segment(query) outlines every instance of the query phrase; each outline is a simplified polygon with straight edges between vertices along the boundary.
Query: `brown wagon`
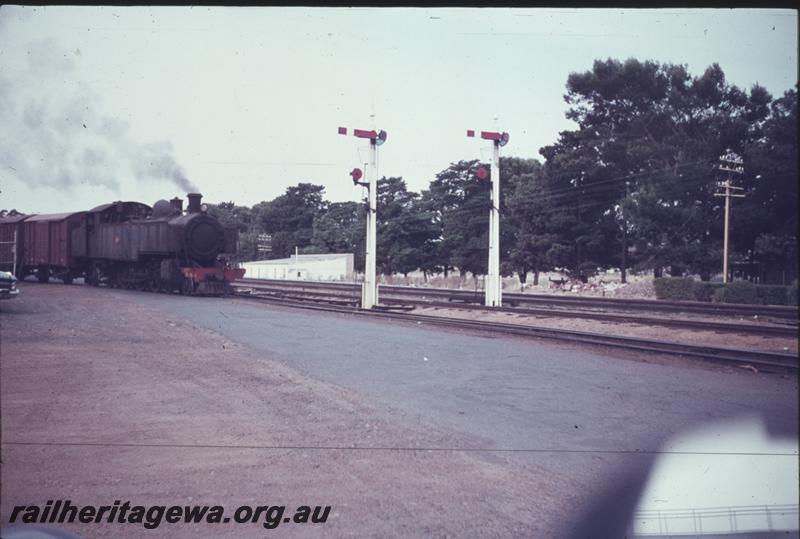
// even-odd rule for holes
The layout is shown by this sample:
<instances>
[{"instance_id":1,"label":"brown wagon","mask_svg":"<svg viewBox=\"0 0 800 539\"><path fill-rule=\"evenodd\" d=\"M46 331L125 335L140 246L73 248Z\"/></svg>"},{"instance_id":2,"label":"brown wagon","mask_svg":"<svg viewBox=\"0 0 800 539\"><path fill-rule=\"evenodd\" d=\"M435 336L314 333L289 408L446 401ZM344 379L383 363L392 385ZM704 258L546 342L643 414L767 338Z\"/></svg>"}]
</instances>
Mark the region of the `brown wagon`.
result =
<instances>
[{"instance_id":1,"label":"brown wagon","mask_svg":"<svg viewBox=\"0 0 800 539\"><path fill-rule=\"evenodd\" d=\"M71 270L74 266L72 257L71 240L72 231L81 225L85 212L74 212L58 214L40 214L29 217L23 221L24 246L22 250L22 265L21 274L23 278L28 275L35 274L40 282L47 282L51 276L62 279L67 284L71 283L74 276Z\"/></svg>"},{"instance_id":2,"label":"brown wagon","mask_svg":"<svg viewBox=\"0 0 800 539\"><path fill-rule=\"evenodd\" d=\"M0 218L0 270L11 272L18 276L22 276L22 258L24 250L24 231L23 224L24 220L32 216L24 214L16 214L14 215L8 215Z\"/></svg>"}]
</instances>

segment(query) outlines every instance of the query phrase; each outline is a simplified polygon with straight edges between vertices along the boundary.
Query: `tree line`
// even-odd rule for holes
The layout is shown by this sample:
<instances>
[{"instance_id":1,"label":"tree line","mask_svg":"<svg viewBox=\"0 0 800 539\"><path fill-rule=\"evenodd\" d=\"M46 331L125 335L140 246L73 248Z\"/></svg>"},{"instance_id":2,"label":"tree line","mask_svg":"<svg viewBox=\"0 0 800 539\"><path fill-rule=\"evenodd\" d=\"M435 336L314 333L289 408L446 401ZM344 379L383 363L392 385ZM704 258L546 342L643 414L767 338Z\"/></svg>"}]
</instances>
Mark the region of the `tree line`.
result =
<instances>
[{"instance_id":1,"label":"tree line","mask_svg":"<svg viewBox=\"0 0 800 539\"><path fill-rule=\"evenodd\" d=\"M724 198L715 196L727 174L719 170L719 157L729 149L743 157L745 173L731 178L745 196L733 200L730 233L731 261L757 264L795 280L797 273L798 161L797 130L797 87L776 98L756 83L747 92L727 82L720 66L714 63L701 76L692 76L685 66L647 61L596 60L591 71L569 74L566 87L567 116L578 128L561 132L556 142L539 150L540 158L501 157L501 271L506 275L518 274L523 282L529 272L538 280L538 273L557 269L576 277L586 277L606 268L620 268L624 280L626 271L653 271L656 276L697 274L705 281L721 271ZM477 179L478 160L460 160L437 174L420 194L409 190L402 177L383 177L378 182L378 270L385 274L413 272L486 274L490 182ZM364 270L365 202L326 202L323 186L300 182L275 199L247 207L228 202L210 206L210 212L240 230L240 260L258 259L258 235L271 234L271 258L289 257L297 246L302 253L354 252L358 271Z\"/></svg>"}]
</instances>

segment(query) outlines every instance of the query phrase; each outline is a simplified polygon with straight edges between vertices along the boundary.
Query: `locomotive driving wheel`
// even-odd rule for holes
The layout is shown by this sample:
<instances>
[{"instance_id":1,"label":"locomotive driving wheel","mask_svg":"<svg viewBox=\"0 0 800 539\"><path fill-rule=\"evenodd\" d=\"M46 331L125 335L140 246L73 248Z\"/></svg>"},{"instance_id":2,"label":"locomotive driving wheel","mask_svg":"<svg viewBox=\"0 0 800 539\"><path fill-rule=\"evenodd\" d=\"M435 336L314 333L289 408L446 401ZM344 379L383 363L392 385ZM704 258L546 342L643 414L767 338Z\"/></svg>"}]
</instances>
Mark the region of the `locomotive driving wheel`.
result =
<instances>
[{"instance_id":1,"label":"locomotive driving wheel","mask_svg":"<svg viewBox=\"0 0 800 539\"><path fill-rule=\"evenodd\" d=\"M95 265L91 267L86 277L85 282L91 286L99 286L102 273L100 267Z\"/></svg>"},{"instance_id":2,"label":"locomotive driving wheel","mask_svg":"<svg viewBox=\"0 0 800 539\"><path fill-rule=\"evenodd\" d=\"M181 288L181 293L186 296L189 296L193 294L195 286L193 281L189 278L184 278Z\"/></svg>"}]
</instances>

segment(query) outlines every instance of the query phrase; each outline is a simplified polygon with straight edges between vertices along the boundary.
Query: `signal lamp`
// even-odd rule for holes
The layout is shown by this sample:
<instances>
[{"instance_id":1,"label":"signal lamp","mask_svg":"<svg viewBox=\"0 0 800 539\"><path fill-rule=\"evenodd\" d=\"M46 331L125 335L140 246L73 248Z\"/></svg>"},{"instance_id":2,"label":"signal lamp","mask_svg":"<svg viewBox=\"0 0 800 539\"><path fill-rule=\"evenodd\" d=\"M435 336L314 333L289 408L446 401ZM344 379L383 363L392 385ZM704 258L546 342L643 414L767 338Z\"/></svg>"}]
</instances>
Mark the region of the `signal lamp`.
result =
<instances>
[{"instance_id":1,"label":"signal lamp","mask_svg":"<svg viewBox=\"0 0 800 539\"><path fill-rule=\"evenodd\" d=\"M362 176L363 174L360 168L354 168L350 173L351 176L353 180L354 185L358 183L358 181Z\"/></svg>"},{"instance_id":2,"label":"signal lamp","mask_svg":"<svg viewBox=\"0 0 800 539\"><path fill-rule=\"evenodd\" d=\"M375 140L375 144L378 146L382 145L386 141L387 137L387 135L386 131L382 130L377 134L377 136Z\"/></svg>"},{"instance_id":3,"label":"signal lamp","mask_svg":"<svg viewBox=\"0 0 800 539\"><path fill-rule=\"evenodd\" d=\"M476 174L477 178L481 181L483 181L487 179L488 175L488 173L485 167L482 166L477 169Z\"/></svg>"},{"instance_id":4,"label":"signal lamp","mask_svg":"<svg viewBox=\"0 0 800 539\"><path fill-rule=\"evenodd\" d=\"M501 147L506 145L508 143L509 139L509 135L507 132L503 132L499 141L498 142Z\"/></svg>"}]
</instances>

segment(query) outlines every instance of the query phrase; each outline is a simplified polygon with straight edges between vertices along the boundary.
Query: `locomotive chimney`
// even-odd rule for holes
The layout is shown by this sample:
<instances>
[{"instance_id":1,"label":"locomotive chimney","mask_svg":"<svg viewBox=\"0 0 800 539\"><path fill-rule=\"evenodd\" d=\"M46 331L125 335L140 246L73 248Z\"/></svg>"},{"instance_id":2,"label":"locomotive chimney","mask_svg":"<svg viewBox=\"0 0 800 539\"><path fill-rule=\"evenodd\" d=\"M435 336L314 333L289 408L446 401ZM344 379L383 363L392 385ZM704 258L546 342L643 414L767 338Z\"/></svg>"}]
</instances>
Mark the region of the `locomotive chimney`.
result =
<instances>
[{"instance_id":1,"label":"locomotive chimney","mask_svg":"<svg viewBox=\"0 0 800 539\"><path fill-rule=\"evenodd\" d=\"M199 213L201 210L201 203L202 195L198 193L187 193L188 202L187 213Z\"/></svg>"},{"instance_id":2,"label":"locomotive chimney","mask_svg":"<svg viewBox=\"0 0 800 539\"><path fill-rule=\"evenodd\" d=\"M170 201L170 206L172 213L182 214L183 209L183 200L177 197L172 198Z\"/></svg>"}]
</instances>

